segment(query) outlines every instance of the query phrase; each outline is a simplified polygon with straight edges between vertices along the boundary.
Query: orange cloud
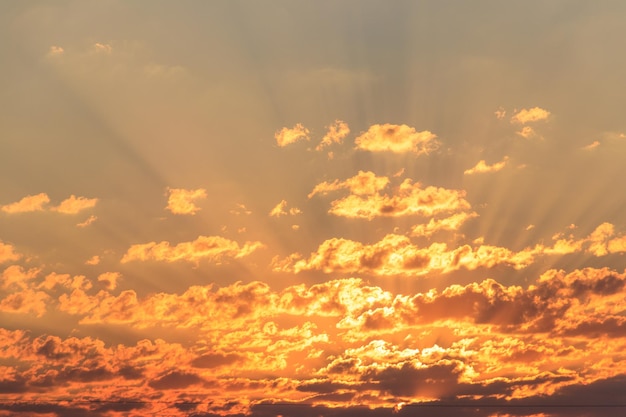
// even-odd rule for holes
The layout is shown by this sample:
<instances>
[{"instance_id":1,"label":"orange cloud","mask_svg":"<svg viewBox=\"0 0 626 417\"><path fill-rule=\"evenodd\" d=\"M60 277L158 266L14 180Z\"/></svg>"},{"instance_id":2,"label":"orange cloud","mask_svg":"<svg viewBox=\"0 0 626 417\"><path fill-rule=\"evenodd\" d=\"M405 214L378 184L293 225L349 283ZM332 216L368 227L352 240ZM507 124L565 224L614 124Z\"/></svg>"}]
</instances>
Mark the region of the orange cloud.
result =
<instances>
[{"instance_id":1,"label":"orange cloud","mask_svg":"<svg viewBox=\"0 0 626 417\"><path fill-rule=\"evenodd\" d=\"M293 128L289 128L285 127L275 133L275 138L279 147L284 147L297 141L302 140L310 140L309 134L309 130L299 123L297 123Z\"/></svg>"},{"instance_id":2,"label":"orange cloud","mask_svg":"<svg viewBox=\"0 0 626 417\"><path fill-rule=\"evenodd\" d=\"M532 127L528 126L524 126L520 131L516 132L519 135L526 139L536 136L536 133Z\"/></svg>"},{"instance_id":3,"label":"orange cloud","mask_svg":"<svg viewBox=\"0 0 626 417\"><path fill-rule=\"evenodd\" d=\"M427 224L419 224L414 226L411 231L411 236L422 236L429 237L435 233L442 230L449 231L457 231L468 220L478 216L478 214L474 212L459 212L461 213L456 213L448 217L440 219L431 218Z\"/></svg>"},{"instance_id":4,"label":"orange cloud","mask_svg":"<svg viewBox=\"0 0 626 417\"><path fill-rule=\"evenodd\" d=\"M167 188L168 193L169 191L168 204L165 208L174 214L187 215L193 215L201 209L194 204L195 200L202 199L207 197L207 193L205 189L194 189L192 190Z\"/></svg>"},{"instance_id":5,"label":"orange cloud","mask_svg":"<svg viewBox=\"0 0 626 417\"><path fill-rule=\"evenodd\" d=\"M29 287L31 281L37 277L41 270L36 268L32 268L26 271L22 266L16 265L11 265L4 270L0 276L1 287L5 289L16 288L25 289Z\"/></svg>"},{"instance_id":6,"label":"orange cloud","mask_svg":"<svg viewBox=\"0 0 626 417\"><path fill-rule=\"evenodd\" d=\"M587 151L595 149L600 146L600 142L597 140L593 142L592 143L582 147L581 149L583 150L587 150Z\"/></svg>"},{"instance_id":7,"label":"orange cloud","mask_svg":"<svg viewBox=\"0 0 626 417\"><path fill-rule=\"evenodd\" d=\"M118 281L121 277L121 274L117 272L107 272L100 274L97 279L98 281L99 282L103 283L106 289L109 290L114 290L117 286Z\"/></svg>"},{"instance_id":8,"label":"orange cloud","mask_svg":"<svg viewBox=\"0 0 626 417\"><path fill-rule=\"evenodd\" d=\"M464 175L471 175L479 173L486 173L495 172L499 171L505 167L508 161L508 156L505 156L503 160L499 162L489 165L486 164L485 160L481 160L473 167L464 171Z\"/></svg>"},{"instance_id":9,"label":"orange cloud","mask_svg":"<svg viewBox=\"0 0 626 417\"><path fill-rule=\"evenodd\" d=\"M40 211L44 210L44 205L50 202L49 196L45 193L39 193L41 194L27 196L16 202L1 206L2 211L12 214L17 213Z\"/></svg>"},{"instance_id":10,"label":"orange cloud","mask_svg":"<svg viewBox=\"0 0 626 417\"><path fill-rule=\"evenodd\" d=\"M0 241L0 264L9 261L14 261L18 260L23 256L20 254L15 252L15 249L13 245Z\"/></svg>"},{"instance_id":11,"label":"orange cloud","mask_svg":"<svg viewBox=\"0 0 626 417\"><path fill-rule=\"evenodd\" d=\"M301 210L297 208L293 207L288 210L286 209L287 207L287 201L285 200L281 200L281 202L276 205L270 212L269 215L272 217L279 217L285 215L296 215L301 213Z\"/></svg>"},{"instance_id":12,"label":"orange cloud","mask_svg":"<svg viewBox=\"0 0 626 417\"><path fill-rule=\"evenodd\" d=\"M358 174L344 181L335 180L331 183L325 182L316 185L310 194L308 194L308 198L312 198L315 194L326 194L329 192L344 189L348 189L352 193L358 195L371 195L385 188L389 182L388 177L379 177L370 171L359 171Z\"/></svg>"},{"instance_id":13,"label":"orange cloud","mask_svg":"<svg viewBox=\"0 0 626 417\"><path fill-rule=\"evenodd\" d=\"M8 313L21 314L26 314L33 313L38 317L45 315L47 302L50 296L44 292L27 288L11 293L0 301L0 311Z\"/></svg>"},{"instance_id":14,"label":"orange cloud","mask_svg":"<svg viewBox=\"0 0 626 417\"><path fill-rule=\"evenodd\" d=\"M77 227L81 227L81 228L89 226L91 224L97 220L97 216L91 215L86 220L82 222L77 224Z\"/></svg>"},{"instance_id":15,"label":"orange cloud","mask_svg":"<svg viewBox=\"0 0 626 417\"><path fill-rule=\"evenodd\" d=\"M534 107L529 109L523 109L514 114L511 119L511 123L515 123L524 124L531 122L546 120L550 116L550 112L546 110L539 107Z\"/></svg>"},{"instance_id":16,"label":"orange cloud","mask_svg":"<svg viewBox=\"0 0 626 417\"><path fill-rule=\"evenodd\" d=\"M54 45L50 47L48 54L48 56L58 56L63 54L65 49L59 46L54 46Z\"/></svg>"},{"instance_id":17,"label":"orange cloud","mask_svg":"<svg viewBox=\"0 0 626 417\"><path fill-rule=\"evenodd\" d=\"M52 208L52 210L62 213L67 214L76 214L84 210L89 208L93 208L96 204L98 200L97 198L76 197L75 195L71 195L70 197L60 203L58 207Z\"/></svg>"},{"instance_id":18,"label":"orange cloud","mask_svg":"<svg viewBox=\"0 0 626 417\"><path fill-rule=\"evenodd\" d=\"M366 245L352 240L335 238L324 241L308 259L301 259L296 253L284 260L274 260L273 265L274 270L297 273L310 270L318 270L328 273L338 272L345 273L370 273L381 276L410 274L415 275L422 275L435 271L445 273L463 268L473 270L482 267L489 268L499 265L506 265L518 269L525 268L533 262L536 251L530 248L515 252L505 248L487 245L473 247L466 245L450 250L445 243L434 243L427 247L417 247L405 236L391 234L386 236L380 241L371 245Z\"/></svg>"},{"instance_id":19,"label":"orange cloud","mask_svg":"<svg viewBox=\"0 0 626 417\"><path fill-rule=\"evenodd\" d=\"M328 126L328 130L326 134L322 139L320 143L316 148L317 151L319 151L326 147L331 145L335 143L341 143L346 136L350 133L350 130L347 123L336 119L334 123Z\"/></svg>"},{"instance_id":20,"label":"orange cloud","mask_svg":"<svg viewBox=\"0 0 626 417\"><path fill-rule=\"evenodd\" d=\"M470 204L464 199L465 192L430 186L423 189L420 183L412 183L411 179L406 179L394 190L395 194L391 195L378 193L389 183L388 177L376 177L373 173L360 171L358 175L343 182L323 183L317 185L309 195L311 197L316 194L344 188L350 189L351 195L331 202L329 213L343 217L372 219L376 217L392 217L416 215L431 216L439 213L466 210L470 208Z\"/></svg>"},{"instance_id":21,"label":"orange cloud","mask_svg":"<svg viewBox=\"0 0 626 417\"><path fill-rule=\"evenodd\" d=\"M219 262L225 258L242 258L263 247L262 242L245 242L241 248L237 242L218 236L199 236L196 240L189 242L183 242L171 247L170 242L164 241L158 243L154 242L132 245L123 257L121 262L125 263L138 260L143 261L153 260L158 261L173 262L181 260L192 262L197 262L202 259L207 259L214 262Z\"/></svg>"},{"instance_id":22,"label":"orange cloud","mask_svg":"<svg viewBox=\"0 0 626 417\"><path fill-rule=\"evenodd\" d=\"M385 151L390 151L396 153L401 153L412 152L418 155L427 154L437 149L439 145L434 134L429 131L418 132L413 128L406 125L380 124L371 125L369 130L355 139L356 149L366 150L374 152Z\"/></svg>"}]
</instances>

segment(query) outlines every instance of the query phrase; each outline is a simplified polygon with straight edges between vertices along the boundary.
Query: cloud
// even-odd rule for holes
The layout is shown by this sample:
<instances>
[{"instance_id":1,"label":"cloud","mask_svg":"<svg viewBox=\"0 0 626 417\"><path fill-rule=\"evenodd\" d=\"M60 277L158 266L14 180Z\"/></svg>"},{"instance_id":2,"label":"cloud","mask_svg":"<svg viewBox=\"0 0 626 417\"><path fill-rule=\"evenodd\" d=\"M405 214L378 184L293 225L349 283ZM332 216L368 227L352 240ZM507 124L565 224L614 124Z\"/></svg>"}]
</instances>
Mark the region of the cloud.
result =
<instances>
[{"instance_id":1,"label":"cloud","mask_svg":"<svg viewBox=\"0 0 626 417\"><path fill-rule=\"evenodd\" d=\"M501 120L502 119L506 116L506 111L503 107L499 107L494 113L497 119Z\"/></svg>"},{"instance_id":2,"label":"cloud","mask_svg":"<svg viewBox=\"0 0 626 417\"><path fill-rule=\"evenodd\" d=\"M86 265L97 265L99 264L101 260L99 256L98 255L94 255L85 262Z\"/></svg>"},{"instance_id":3,"label":"cloud","mask_svg":"<svg viewBox=\"0 0 626 417\"><path fill-rule=\"evenodd\" d=\"M174 214L187 215L193 215L201 209L194 204L195 200L207 198L207 193L205 189L193 189L189 190L180 188L179 189L167 188L168 193L169 191L168 204L165 208Z\"/></svg>"},{"instance_id":4,"label":"cloud","mask_svg":"<svg viewBox=\"0 0 626 417\"><path fill-rule=\"evenodd\" d=\"M52 210L62 213L67 214L76 214L86 209L93 208L97 204L98 200L97 198L76 197L75 195L71 195L70 197L63 201L56 207L52 208Z\"/></svg>"},{"instance_id":5,"label":"cloud","mask_svg":"<svg viewBox=\"0 0 626 417\"><path fill-rule=\"evenodd\" d=\"M430 186L423 189L420 183L414 183L409 179L405 179L399 186L395 187L392 195L379 193L390 183L389 177L377 177L374 173L360 171L357 175L344 181L325 182L318 184L308 196L310 198L317 194L324 194L336 190L347 189L352 193L346 197L332 201L329 213L342 217L372 219L376 217L394 217L414 215L430 216L440 213L466 210L471 207L464 197L466 192Z\"/></svg>"},{"instance_id":6,"label":"cloud","mask_svg":"<svg viewBox=\"0 0 626 417\"><path fill-rule=\"evenodd\" d=\"M47 209L45 206L50 202L50 199L46 193L42 193L35 195L30 195L23 198L19 201L0 207L3 211L11 214L16 213L23 213L28 212L43 211ZM58 206L49 208L50 211L54 211L66 214L76 214L86 209L94 207L99 199L95 198L77 197L75 195L71 195L70 197L62 201ZM82 226L83 222L77 226Z\"/></svg>"},{"instance_id":7,"label":"cloud","mask_svg":"<svg viewBox=\"0 0 626 417\"><path fill-rule=\"evenodd\" d=\"M597 140L590 144L586 145L581 148L583 150L589 151L595 149L600 146L600 142Z\"/></svg>"},{"instance_id":8,"label":"cloud","mask_svg":"<svg viewBox=\"0 0 626 417\"><path fill-rule=\"evenodd\" d=\"M537 135L533 128L529 126L523 126L521 130L517 132L516 133L526 139L528 139Z\"/></svg>"},{"instance_id":9,"label":"cloud","mask_svg":"<svg viewBox=\"0 0 626 417\"><path fill-rule=\"evenodd\" d=\"M103 53L110 54L112 51L112 46L108 44L96 43L93 46L94 50L99 53Z\"/></svg>"},{"instance_id":10,"label":"cloud","mask_svg":"<svg viewBox=\"0 0 626 417\"><path fill-rule=\"evenodd\" d=\"M548 111L539 107L534 107L529 109L523 109L514 114L511 119L511 123L515 123L524 124L531 122L533 122L545 120L552 114Z\"/></svg>"},{"instance_id":11,"label":"cloud","mask_svg":"<svg viewBox=\"0 0 626 417\"><path fill-rule=\"evenodd\" d=\"M284 147L297 141L302 140L310 140L309 134L309 130L299 123L297 123L293 128L289 128L285 127L275 133L275 138L279 147Z\"/></svg>"},{"instance_id":12,"label":"cloud","mask_svg":"<svg viewBox=\"0 0 626 417\"><path fill-rule=\"evenodd\" d=\"M15 252L15 249L13 245L0 241L0 264L9 261L14 261L18 260L23 256L20 254Z\"/></svg>"},{"instance_id":13,"label":"cloud","mask_svg":"<svg viewBox=\"0 0 626 417\"><path fill-rule=\"evenodd\" d=\"M329 146L335 143L342 143L343 139L351 132L347 123L340 120L335 120L335 122L327 127L328 131L327 132L320 143L316 148L317 151L320 151Z\"/></svg>"},{"instance_id":14,"label":"cloud","mask_svg":"<svg viewBox=\"0 0 626 417\"><path fill-rule=\"evenodd\" d=\"M77 227L81 227L82 228L86 227L90 225L97 220L97 216L91 215L86 219L86 220L77 224Z\"/></svg>"},{"instance_id":15,"label":"cloud","mask_svg":"<svg viewBox=\"0 0 626 417\"><path fill-rule=\"evenodd\" d=\"M45 313L49 295L44 292L26 288L12 293L0 300L0 311L8 313L23 314L33 313L38 317L42 317Z\"/></svg>"},{"instance_id":16,"label":"cloud","mask_svg":"<svg viewBox=\"0 0 626 417\"><path fill-rule=\"evenodd\" d=\"M444 218L440 219L431 218L427 224L419 224L414 226L411 231L411 236L422 236L429 237L439 231L457 231L468 220L478 216L478 214L474 212L460 212Z\"/></svg>"},{"instance_id":17,"label":"cloud","mask_svg":"<svg viewBox=\"0 0 626 417\"><path fill-rule=\"evenodd\" d=\"M335 180L331 183L327 182L323 182L315 186L311 193L308 194L308 198L312 198L315 194L326 194L329 192L344 189L348 189L351 193L359 195L371 195L385 188L389 182L388 177L379 177L371 171L359 171L358 174L344 181Z\"/></svg>"},{"instance_id":18,"label":"cloud","mask_svg":"<svg viewBox=\"0 0 626 417\"><path fill-rule=\"evenodd\" d=\"M107 272L100 274L97 279L98 281L99 282L103 283L106 289L109 290L114 290L117 286L118 281L121 277L121 274L117 272Z\"/></svg>"},{"instance_id":19,"label":"cloud","mask_svg":"<svg viewBox=\"0 0 626 417\"><path fill-rule=\"evenodd\" d=\"M46 193L39 193L41 194L27 196L16 202L1 206L2 211L12 214L17 213L21 213L39 211L43 211L45 207L42 207L51 201Z\"/></svg>"},{"instance_id":20,"label":"cloud","mask_svg":"<svg viewBox=\"0 0 626 417\"><path fill-rule=\"evenodd\" d=\"M61 48L63 47L53 45L53 46L50 47L48 54L49 57L59 56L63 54L64 52L64 48Z\"/></svg>"},{"instance_id":21,"label":"cloud","mask_svg":"<svg viewBox=\"0 0 626 417\"><path fill-rule=\"evenodd\" d=\"M464 175L471 175L479 173L488 173L495 172L499 171L505 167L508 161L508 156L505 156L502 161L489 165L486 164L485 160L481 160L473 167L464 171Z\"/></svg>"},{"instance_id":22,"label":"cloud","mask_svg":"<svg viewBox=\"0 0 626 417\"><path fill-rule=\"evenodd\" d=\"M334 238L326 240L306 259L300 259L299 255L295 254L281 261L276 259L273 264L274 270L298 273L303 271L318 270L327 273L368 273L382 276L403 275L423 275L433 272L447 273L462 268L472 270L482 267L489 268L499 265L506 265L516 269L525 268L534 261L536 249L528 248L516 253L506 248L487 245L474 246L464 245L455 249L449 249L445 243L434 243L427 247L419 247L411 242L408 237L394 234L389 234L380 241L370 245L348 239Z\"/></svg>"},{"instance_id":23,"label":"cloud","mask_svg":"<svg viewBox=\"0 0 626 417\"><path fill-rule=\"evenodd\" d=\"M296 215L301 213L300 209L294 207L289 209L288 211L286 210L287 206L287 201L285 200L281 200L281 202L276 205L269 213L270 217L280 217L284 215Z\"/></svg>"},{"instance_id":24,"label":"cloud","mask_svg":"<svg viewBox=\"0 0 626 417\"><path fill-rule=\"evenodd\" d=\"M132 245L126 252L121 261L123 263L134 261L144 261L153 260L158 261L173 262L182 260L190 262L197 262L202 259L206 259L213 262L219 262L226 258L242 258L263 247L262 242L245 242L241 247L237 242L218 236L199 236L196 240L189 242L184 242L171 246L169 242L163 241L159 243L153 242Z\"/></svg>"},{"instance_id":25,"label":"cloud","mask_svg":"<svg viewBox=\"0 0 626 417\"><path fill-rule=\"evenodd\" d=\"M396 153L403 153L412 152L418 155L427 154L437 149L439 145L434 134L429 131L418 132L412 127L406 125L380 124L371 125L367 132L363 133L355 139L356 149L365 150L373 152L386 151L390 151Z\"/></svg>"}]
</instances>

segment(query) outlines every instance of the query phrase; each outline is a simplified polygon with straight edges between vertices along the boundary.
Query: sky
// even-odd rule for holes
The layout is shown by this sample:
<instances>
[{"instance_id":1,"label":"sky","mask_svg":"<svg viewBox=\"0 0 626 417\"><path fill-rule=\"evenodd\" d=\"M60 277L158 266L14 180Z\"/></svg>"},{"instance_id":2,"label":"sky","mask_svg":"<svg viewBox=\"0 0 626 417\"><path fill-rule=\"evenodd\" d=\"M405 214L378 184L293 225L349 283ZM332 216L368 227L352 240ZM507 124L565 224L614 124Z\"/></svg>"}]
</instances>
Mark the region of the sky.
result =
<instances>
[{"instance_id":1,"label":"sky","mask_svg":"<svg viewBox=\"0 0 626 417\"><path fill-rule=\"evenodd\" d=\"M626 3L618 0L489 1L227 1L5 0L0 3L0 379L0 416L39 417L196 416L350 416L569 417L622 416L626 407L626 193L621 182L626 176L626 55L622 53Z\"/></svg>"}]
</instances>

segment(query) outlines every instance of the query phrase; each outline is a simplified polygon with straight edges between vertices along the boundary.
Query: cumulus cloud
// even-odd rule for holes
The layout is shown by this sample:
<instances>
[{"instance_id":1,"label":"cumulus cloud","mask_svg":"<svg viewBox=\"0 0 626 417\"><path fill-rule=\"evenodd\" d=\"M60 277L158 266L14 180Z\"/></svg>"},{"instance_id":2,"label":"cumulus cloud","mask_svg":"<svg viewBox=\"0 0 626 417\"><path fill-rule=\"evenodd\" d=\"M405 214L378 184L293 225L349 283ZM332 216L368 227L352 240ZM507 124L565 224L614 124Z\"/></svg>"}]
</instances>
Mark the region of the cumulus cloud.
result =
<instances>
[{"instance_id":1,"label":"cumulus cloud","mask_svg":"<svg viewBox=\"0 0 626 417\"><path fill-rule=\"evenodd\" d=\"M284 147L297 141L302 140L310 140L310 131L301 124L298 123L292 128L283 127L280 131L275 132L275 138L277 143L279 147Z\"/></svg>"},{"instance_id":2,"label":"cumulus cloud","mask_svg":"<svg viewBox=\"0 0 626 417\"><path fill-rule=\"evenodd\" d=\"M193 215L201 209L195 205L195 201L199 199L203 199L207 197L207 193L205 189L190 189L190 190L179 188L168 188L167 190L169 194L168 201L167 210L174 214L187 215Z\"/></svg>"},{"instance_id":3,"label":"cumulus cloud","mask_svg":"<svg viewBox=\"0 0 626 417\"><path fill-rule=\"evenodd\" d=\"M260 242L245 242L241 247L237 242L218 236L199 236L196 240L189 242L185 242L179 243L173 246L167 241L163 241L159 243L153 242L132 245L126 252L121 261L123 263L134 261L146 261L151 260L158 261L173 262L182 260L190 262L197 262L202 259L206 259L213 262L219 262L227 258L231 258L235 259L245 257L264 245Z\"/></svg>"},{"instance_id":4,"label":"cumulus cloud","mask_svg":"<svg viewBox=\"0 0 626 417\"><path fill-rule=\"evenodd\" d=\"M22 255L16 252L14 246L10 244L0 241L0 264L9 261L15 261L21 259Z\"/></svg>"},{"instance_id":5,"label":"cumulus cloud","mask_svg":"<svg viewBox=\"0 0 626 417\"><path fill-rule=\"evenodd\" d=\"M47 208L46 206L50 201L49 196L45 193L39 193L41 194L27 196L16 202L1 206L2 211L12 214L15 213L22 213L48 210L66 214L76 214L86 209L93 208L96 204L98 200L97 198L89 198L72 195L68 198L62 201L58 206Z\"/></svg>"},{"instance_id":6,"label":"cumulus cloud","mask_svg":"<svg viewBox=\"0 0 626 417\"><path fill-rule=\"evenodd\" d=\"M545 120L552 114L548 111L539 107L534 107L529 109L523 109L517 112L513 115L511 119L511 123L526 124L526 123L540 121Z\"/></svg>"},{"instance_id":7,"label":"cumulus cloud","mask_svg":"<svg viewBox=\"0 0 626 417\"><path fill-rule=\"evenodd\" d=\"M107 290L114 290L117 286L117 284L121 277L121 274L117 272L105 272L98 276L97 280L105 286Z\"/></svg>"},{"instance_id":8,"label":"cumulus cloud","mask_svg":"<svg viewBox=\"0 0 626 417\"><path fill-rule=\"evenodd\" d=\"M316 148L317 151L323 150L324 148L336 143L342 143L343 139L350 133L349 125L345 122L340 120L335 120L335 122L327 127L327 132L322 139L320 143Z\"/></svg>"},{"instance_id":9,"label":"cumulus cloud","mask_svg":"<svg viewBox=\"0 0 626 417\"><path fill-rule=\"evenodd\" d=\"M71 195L70 197L63 201L56 207L52 208L52 210L62 213L67 214L76 214L82 211L87 209L92 208L97 204L98 200L97 198L76 197L75 195Z\"/></svg>"},{"instance_id":10,"label":"cumulus cloud","mask_svg":"<svg viewBox=\"0 0 626 417\"><path fill-rule=\"evenodd\" d=\"M481 160L473 167L464 171L464 175L471 175L481 173L488 173L495 172L499 171L505 167L508 161L508 156L505 156L503 160L499 162L495 163L491 165L486 164L485 160Z\"/></svg>"},{"instance_id":11,"label":"cumulus cloud","mask_svg":"<svg viewBox=\"0 0 626 417\"><path fill-rule=\"evenodd\" d=\"M286 215L296 215L301 213L300 209L294 207L287 209L287 204L288 204L286 200L281 200L281 202L276 205L270 212L269 215L272 217L280 217Z\"/></svg>"},{"instance_id":12,"label":"cumulus cloud","mask_svg":"<svg viewBox=\"0 0 626 417\"><path fill-rule=\"evenodd\" d=\"M347 189L352 193L346 197L332 201L329 213L343 217L371 219L378 217L393 217L415 215L430 216L440 213L466 210L471 207L464 197L466 192L459 190L453 190L430 186L423 188L420 183L413 183L410 179L406 179L393 190L393 195L379 193L386 188L390 181L388 177L378 177L374 173L360 171L357 175L344 181L323 182L315 186L312 192L308 194L309 198L317 194L324 194L336 190Z\"/></svg>"},{"instance_id":13,"label":"cumulus cloud","mask_svg":"<svg viewBox=\"0 0 626 417\"><path fill-rule=\"evenodd\" d=\"M2 211L12 214L17 213L31 212L38 211L43 211L46 204L50 202L50 199L46 193L42 193L35 195L29 195L16 202L1 206Z\"/></svg>"},{"instance_id":14,"label":"cumulus cloud","mask_svg":"<svg viewBox=\"0 0 626 417\"><path fill-rule=\"evenodd\" d=\"M418 155L427 154L437 149L439 145L435 135L429 131L424 131L418 132L412 127L406 125L382 124L376 124L369 127L368 131L362 134L355 139L356 149L365 150L373 152L386 151L397 153L404 153L411 152Z\"/></svg>"},{"instance_id":15,"label":"cumulus cloud","mask_svg":"<svg viewBox=\"0 0 626 417\"><path fill-rule=\"evenodd\" d=\"M449 249L445 243L434 243L426 247L420 247L412 243L408 237L391 233L378 242L370 245L348 239L334 238L326 240L305 260L295 254L283 260L274 260L274 270L298 273L302 271L319 270L328 273L367 273L384 276L389 275L424 275L434 271L445 273L463 268L471 270L481 267L489 268L499 265L507 265L516 269L525 268L533 262L536 250L529 248L517 253L505 248L487 245L480 245L476 247L464 245L455 249Z\"/></svg>"}]
</instances>

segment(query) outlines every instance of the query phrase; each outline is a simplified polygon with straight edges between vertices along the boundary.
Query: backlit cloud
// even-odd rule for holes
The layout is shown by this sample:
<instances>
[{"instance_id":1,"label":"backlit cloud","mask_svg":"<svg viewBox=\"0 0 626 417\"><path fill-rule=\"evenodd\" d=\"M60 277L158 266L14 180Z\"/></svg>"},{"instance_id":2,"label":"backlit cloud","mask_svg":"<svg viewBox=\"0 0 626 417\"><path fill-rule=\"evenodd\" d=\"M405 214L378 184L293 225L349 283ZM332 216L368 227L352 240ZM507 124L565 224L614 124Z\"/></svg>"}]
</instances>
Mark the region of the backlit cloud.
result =
<instances>
[{"instance_id":1,"label":"backlit cloud","mask_svg":"<svg viewBox=\"0 0 626 417\"><path fill-rule=\"evenodd\" d=\"M86 209L93 208L99 200L96 198L76 197L75 195L71 195L70 197L62 201L58 206L53 208L52 210L62 213L67 214L76 214Z\"/></svg>"},{"instance_id":2,"label":"backlit cloud","mask_svg":"<svg viewBox=\"0 0 626 417\"><path fill-rule=\"evenodd\" d=\"M481 160L473 167L464 171L464 175L469 175L481 173L486 173L495 172L499 171L505 167L507 163L509 158L505 156L503 160L499 162L495 163L491 165L486 164L485 160Z\"/></svg>"},{"instance_id":3,"label":"backlit cloud","mask_svg":"<svg viewBox=\"0 0 626 417\"><path fill-rule=\"evenodd\" d=\"M521 136L526 139L528 139L537 135L533 128L530 126L523 126L520 131L516 132L519 136Z\"/></svg>"},{"instance_id":4,"label":"backlit cloud","mask_svg":"<svg viewBox=\"0 0 626 417\"><path fill-rule=\"evenodd\" d=\"M153 242L132 245L126 252L121 261L123 263L134 261L147 261L151 260L158 261L173 262L182 260L190 262L197 262L204 259L214 262L218 262L226 258L232 258L234 259L244 257L264 246L261 242L245 242L241 247L237 242L218 236L199 236L196 240L189 242L185 242L179 243L173 246L167 241L163 241L159 243Z\"/></svg>"},{"instance_id":5,"label":"backlit cloud","mask_svg":"<svg viewBox=\"0 0 626 417\"><path fill-rule=\"evenodd\" d=\"M534 107L529 109L523 109L517 112L513 115L511 119L511 123L515 123L524 124L531 122L533 122L545 120L552 114L548 111L539 107Z\"/></svg>"},{"instance_id":6,"label":"backlit cloud","mask_svg":"<svg viewBox=\"0 0 626 417\"><path fill-rule=\"evenodd\" d=\"M581 149L589 151L595 149L600 146L600 142L597 140L595 141L582 147Z\"/></svg>"},{"instance_id":7,"label":"backlit cloud","mask_svg":"<svg viewBox=\"0 0 626 417\"><path fill-rule=\"evenodd\" d=\"M310 134L309 130L299 123L298 123L292 128L283 127L280 131L275 132L275 138L277 143L279 147L283 147L293 143L300 140L310 140Z\"/></svg>"},{"instance_id":8,"label":"backlit cloud","mask_svg":"<svg viewBox=\"0 0 626 417\"><path fill-rule=\"evenodd\" d=\"M453 190L432 186L424 187L419 183L413 183L411 179L405 179L399 186L392 188L393 194L383 194L379 192L386 188L390 181L388 177L378 177L373 173L360 171L357 175L344 181L325 182L318 184L308 196L310 198L317 194L324 194L336 190L347 189L352 193L346 197L332 201L329 213L338 216L345 217L371 219L378 217L394 217L416 215L429 216L440 213L468 210L471 206L465 199L465 192L461 190Z\"/></svg>"},{"instance_id":9,"label":"backlit cloud","mask_svg":"<svg viewBox=\"0 0 626 417\"><path fill-rule=\"evenodd\" d=\"M276 205L270 212L269 215L272 217L280 217L286 215L296 215L301 213L301 210L295 207L287 209L287 204L288 204L286 200L281 200L281 202Z\"/></svg>"},{"instance_id":10,"label":"backlit cloud","mask_svg":"<svg viewBox=\"0 0 626 417\"><path fill-rule=\"evenodd\" d=\"M15 261L21 258L23 256L16 252L14 246L10 244L0 241L0 264L9 261Z\"/></svg>"},{"instance_id":11,"label":"backlit cloud","mask_svg":"<svg viewBox=\"0 0 626 417\"><path fill-rule=\"evenodd\" d=\"M195 205L195 201L199 199L203 199L207 197L207 193L205 189L193 189L169 188L167 190L169 194L168 201L167 210L174 214L187 215L193 215L201 209Z\"/></svg>"},{"instance_id":12,"label":"backlit cloud","mask_svg":"<svg viewBox=\"0 0 626 417\"><path fill-rule=\"evenodd\" d=\"M424 236L428 237L439 231L457 231L467 220L479 216L474 212L460 212L444 218L439 219L431 218L427 224L419 224L414 226L411 231L411 236Z\"/></svg>"},{"instance_id":13,"label":"backlit cloud","mask_svg":"<svg viewBox=\"0 0 626 417\"><path fill-rule=\"evenodd\" d=\"M424 131L418 132L412 127L406 125L382 124L376 124L369 127L368 131L362 134L355 139L356 149L365 150L373 152L386 151L397 153L404 153L411 152L418 155L427 154L437 149L439 145L435 135L429 131Z\"/></svg>"},{"instance_id":14,"label":"backlit cloud","mask_svg":"<svg viewBox=\"0 0 626 417\"><path fill-rule=\"evenodd\" d=\"M350 133L349 125L345 122L340 120L336 120L335 122L328 126L328 131L322 139L320 143L315 149L319 151L324 148L336 143L342 143L343 139Z\"/></svg>"},{"instance_id":15,"label":"backlit cloud","mask_svg":"<svg viewBox=\"0 0 626 417\"><path fill-rule=\"evenodd\" d=\"M2 211L12 214L17 213L31 212L38 211L43 211L46 204L50 202L50 199L46 193L39 193L41 194L27 196L16 202L1 206Z\"/></svg>"}]
</instances>

